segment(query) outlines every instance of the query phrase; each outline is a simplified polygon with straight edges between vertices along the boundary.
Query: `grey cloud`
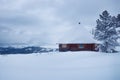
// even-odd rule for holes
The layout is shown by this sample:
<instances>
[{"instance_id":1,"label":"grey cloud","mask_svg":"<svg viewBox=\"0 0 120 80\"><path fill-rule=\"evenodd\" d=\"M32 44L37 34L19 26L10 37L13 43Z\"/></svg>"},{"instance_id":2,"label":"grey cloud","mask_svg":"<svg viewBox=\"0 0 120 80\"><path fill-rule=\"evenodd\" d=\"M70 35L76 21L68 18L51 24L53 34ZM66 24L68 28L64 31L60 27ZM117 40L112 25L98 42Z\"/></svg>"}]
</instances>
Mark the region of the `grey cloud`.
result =
<instances>
[{"instance_id":1,"label":"grey cloud","mask_svg":"<svg viewBox=\"0 0 120 80\"><path fill-rule=\"evenodd\" d=\"M0 0L0 41L5 43L6 42L17 43L17 42L21 43L22 42L32 43L36 43L40 44L45 43L56 43L66 33L72 27L80 21L83 26L95 26L95 22L99 15L103 10L107 10L113 15L115 15L119 13L119 7L120 7L118 3L120 2L119 0Z\"/></svg>"},{"instance_id":2,"label":"grey cloud","mask_svg":"<svg viewBox=\"0 0 120 80\"><path fill-rule=\"evenodd\" d=\"M72 20L72 22L75 21L76 18L78 18L86 24L91 24L92 22L92 25L94 20L95 22L95 20L98 16L103 10L107 10L111 12L109 13L118 13L119 11L119 9L116 10L116 6L120 6L115 4L119 1L114 2L116 1L112 0L71 0L69 1L65 1L66 4L58 9L58 11L59 9L58 14L67 20ZM86 20L87 18L87 22Z\"/></svg>"},{"instance_id":3,"label":"grey cloud","mask_svg":"<svg viewBox=\"0 0 120 80\"><path fill-rule=\"evenodd\" d=\"M12 26L12 25L20 26L20 25L26 26L26 25L34 25L39 23L37 23L38 22L37 19L34 19L33 17L30 16L27 16L27 15L13 15L14 14L10 15L9 13L8 15L4 15L4 16L2 15L2 16L0 16L0 24L6 24ZM9 15L9 16L8 16Z\"/></svg>"}]
</instances>

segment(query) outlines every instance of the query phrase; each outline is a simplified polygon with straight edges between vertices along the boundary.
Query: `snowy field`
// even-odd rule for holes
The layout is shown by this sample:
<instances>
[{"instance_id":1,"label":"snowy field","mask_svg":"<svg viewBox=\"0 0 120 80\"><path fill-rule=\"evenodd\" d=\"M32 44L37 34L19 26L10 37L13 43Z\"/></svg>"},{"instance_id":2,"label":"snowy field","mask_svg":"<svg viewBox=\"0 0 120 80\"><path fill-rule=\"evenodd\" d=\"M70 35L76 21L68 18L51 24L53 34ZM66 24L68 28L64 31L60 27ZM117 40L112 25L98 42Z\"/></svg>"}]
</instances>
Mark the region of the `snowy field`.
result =
<instances>
[{"instance_id":1,"label":"snowy field","mask_svg":"<svg viewBox=\"0 0 120 80\"><path fill-rule=\"evenodd\" d=\"M0 55L0 80L120 80L120 53L113 53L109 54L96 52L87 52L81 51L83 52L57 52L51 53L53 52L46 54L47 53L41 54L28 54L26 55L22 54L14 55Z\"/></svg>"}]
</instances>

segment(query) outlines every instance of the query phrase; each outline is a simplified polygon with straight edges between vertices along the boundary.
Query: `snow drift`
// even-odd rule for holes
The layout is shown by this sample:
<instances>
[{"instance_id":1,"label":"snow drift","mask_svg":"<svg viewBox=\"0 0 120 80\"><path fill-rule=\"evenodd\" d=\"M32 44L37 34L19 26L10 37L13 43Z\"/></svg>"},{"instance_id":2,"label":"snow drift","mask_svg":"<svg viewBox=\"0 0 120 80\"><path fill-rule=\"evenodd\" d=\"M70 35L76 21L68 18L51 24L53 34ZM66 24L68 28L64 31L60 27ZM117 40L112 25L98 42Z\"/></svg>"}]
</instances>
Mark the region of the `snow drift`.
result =
<instances>
[{"instance_id":1,"label":"snow drift","mask_svg":"<svg viewBox=\"0 0 120 80\"><path fill-rule=\"evenodd\" d=\"M109 54L101 53L101 54L98 52L90 52L83 51L79 52L51 52L47 54L32 54L24 55L26 54L8 55L0 55L0 80L120 80L120 69L119 71L120 65L120 55L119 53Z\"/></svg>"}]
</instances>

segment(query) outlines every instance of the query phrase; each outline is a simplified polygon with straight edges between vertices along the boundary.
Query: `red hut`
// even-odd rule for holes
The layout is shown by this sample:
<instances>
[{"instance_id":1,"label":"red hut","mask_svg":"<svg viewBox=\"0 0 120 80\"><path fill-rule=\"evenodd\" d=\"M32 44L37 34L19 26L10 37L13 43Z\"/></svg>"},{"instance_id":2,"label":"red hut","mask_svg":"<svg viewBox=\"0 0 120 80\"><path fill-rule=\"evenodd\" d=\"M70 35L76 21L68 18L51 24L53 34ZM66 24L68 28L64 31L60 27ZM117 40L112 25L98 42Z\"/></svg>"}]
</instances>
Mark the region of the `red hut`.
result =
<instances>
[{"instance_id":1,"label":"red hut","mask_svg":"<svg viewBox=\"0 0 120 80\"><path fill-rule=\"evenodd\" d=\"M67 34L65 34L64 38L61 39L59 45L59 51L98 51L97 47L98 45L98 44L93 38L91 34L83 27L77 26L79 27L74 27L74 29L71 29L69 33L68 31Z\"/></svg>"},{"instance_id":2,"label":"red hut","mask_svg":"<svg viewBox=\"0 0 120 80\"><path fill-rule=\"evenodd\" d=\"M95 43L72 43L62 44L63 43L59 44L59 51L98 51L97 46L99 45Z\"/></svg>"}]
</instances>

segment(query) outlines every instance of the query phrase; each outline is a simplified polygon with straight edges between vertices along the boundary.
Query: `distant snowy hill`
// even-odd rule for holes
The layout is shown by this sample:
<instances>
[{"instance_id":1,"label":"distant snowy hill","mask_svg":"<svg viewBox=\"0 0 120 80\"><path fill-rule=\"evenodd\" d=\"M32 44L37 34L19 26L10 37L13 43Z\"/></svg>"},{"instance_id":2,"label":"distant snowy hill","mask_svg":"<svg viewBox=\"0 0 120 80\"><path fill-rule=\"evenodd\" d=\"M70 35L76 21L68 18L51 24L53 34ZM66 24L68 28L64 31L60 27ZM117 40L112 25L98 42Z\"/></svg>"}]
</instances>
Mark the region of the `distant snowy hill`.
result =
<instances>
[{"instance_id":1,"label":"distant snowy hill","mask_svg":"<svg viewBox=\"0 0 120 80\"><path fill-rule=\"evenodd\" d=\"M23 54L36 53L50 52L56 51L58 49L54 48L46 48L42 47L30 46L31 47L27 46L29 47L18 47L20 48L16 47L0 47L0 54Z\"/></svg>"}]
</instances>

